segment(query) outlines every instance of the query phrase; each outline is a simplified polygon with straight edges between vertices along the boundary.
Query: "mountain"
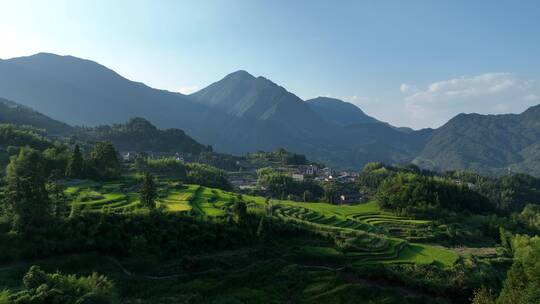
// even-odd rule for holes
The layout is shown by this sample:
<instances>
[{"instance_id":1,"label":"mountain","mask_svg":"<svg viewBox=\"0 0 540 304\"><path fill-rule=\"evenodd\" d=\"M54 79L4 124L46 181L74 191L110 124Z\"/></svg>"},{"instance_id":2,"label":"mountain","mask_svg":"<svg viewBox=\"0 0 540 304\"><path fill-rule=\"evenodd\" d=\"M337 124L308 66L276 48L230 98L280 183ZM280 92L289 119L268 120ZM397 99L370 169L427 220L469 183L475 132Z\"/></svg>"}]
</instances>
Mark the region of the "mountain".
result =
<instances>
[{"instance_id":1,"label":"mountain","mask_svg":"<svg viewBox=\"0 0 540 304\"><path fill-rule=\"evenodd\" d=\"M366 114L358 107L350 103L338 99L326 97L319 97L305 101L309 108L316 113L326 121L335 124L343 126L370 123L381 123L380 121Z\"/></svg>"},{"instance_id":2,"label":"mountain","mask_svg":"<svg viewBox=\"0 0 540 304\"><path fill-rule=\"evenodd\" d=\"M263 77L255 77L243 70L229 74L220 80L189 96L193 101L222 111L236 117L246 118L269 123L274 123L285 132L292 136L322 136L326 132L327 126L316 113L312 111L304 101L284 88Z\"/></svg>"},{"instance_id":3,"label":"mountain","mask_svg":"<svg viewBox=\"0 0 540 304\"><path fill-rule=\"evenodd\" d=\"M94 127L95 128L79 128L77 132L77 136L88 140L99 141L111 141L117 149L121 151L142 151L165 152L177 152L197 154L202 152L211 151L209 147L200 144L190 137L183 131L179 129L172 129L160 130L145 119L141 118L134 118L123 124L117 124Z\"/></svg>"},{"instance_id":4,"label":"mountain","mask_svg":"<svg viewBox=\"0 0 540 304\"><path fill-rule=\"evenodd\" d=\"M133 117L144 117L160 128L181 128L200 142L210 143L218 150L229 152L241 152L257 145L252 143L260 140L260 133L265 133L266 127L252 120L235 117L192 101L182 94L151 88L141 83L130 81L111 70L95 62L74 57L43 53L35 55L0 61L0 94L6 98L14 100L56 119L75 125L86 125L93 126L123 122Z\"/></svg>"},{"instance_id":5,"label":"mountain","mask_svg":"<svg viewBox=\"0 0 540 304\"><path fill-rule=\"evenodd\" d=\"M73 131L72 127L62 122L50 118L30 108L6 99L0 98L0 123L4 124L25 125L32 126L37 128L46 130L49 135L64 135Z\"/></svg>"},{"instance_id":6,"label":"mountain","mask_svg":"<svg viewBox=\"0 0 540 304\"><path fill-rule=\"evenodd\" d=\"M335 115L333 122L313 109L309 102L305 102L282 87L263 77L255 77L244 71L238 71L189 96L157 89L126 79L115 72L95 62L74 57L42 53L31 56L0 61L0 95L30 107L54 119L64 121L72 125L86 125L93 126L123 122L133 117L143 117L160 128L177 128L183 130L198 142L212 146L216 151L237 154L262 150L268 151L283 147L292 152L304 154L310 159L334 166L359 168L367 162L378 160L390 163L411 161L421 150L427 137L425 132L402 132L386 124L371 123L349 125L349 120L340 122Z\"/></svg>"},{"instance_id":7,"label":"mountain","mask_svg":"<svg viewBox=\"0 0 540 304\"><path fill-rule=\"evenodd\" d=\"M423 167L438 170L458 170L467 169L486 174L505 174L509 172L521 172L540 176L540 105L531 108L520 114L489 115L469 114L461 114L453 118L444 125L433 132L422 151L413 162Z\"/></svg>"},{"instance_id":8,"label":"mountain","mask_svg":"<svg viewBox=\"0 0 540 304\"><path fill-rule=\"evenodd\" d=\"M303 153L312 159L332 165L358 167L370 161L381 160L393 163L410 161L420 150L426 137L423 133L406 134L385 123L381 123L365 114L354 105L337 100L324 99L313 101L304 101L277 84L263 77L255 77L245 71L238 71L228 75L221 80L189 96L195 102L223 111L236 117L249 118L272 128L272 132L265 133L260 139L275 144L263 150L272 150L277 147L284 147L291 151ZM354 114L341 118L340 114L348 111ZM361 120L366 123L351 123L351 119ZM326 114L322 107L332 108Z\"/></svg>"}]
</instances>

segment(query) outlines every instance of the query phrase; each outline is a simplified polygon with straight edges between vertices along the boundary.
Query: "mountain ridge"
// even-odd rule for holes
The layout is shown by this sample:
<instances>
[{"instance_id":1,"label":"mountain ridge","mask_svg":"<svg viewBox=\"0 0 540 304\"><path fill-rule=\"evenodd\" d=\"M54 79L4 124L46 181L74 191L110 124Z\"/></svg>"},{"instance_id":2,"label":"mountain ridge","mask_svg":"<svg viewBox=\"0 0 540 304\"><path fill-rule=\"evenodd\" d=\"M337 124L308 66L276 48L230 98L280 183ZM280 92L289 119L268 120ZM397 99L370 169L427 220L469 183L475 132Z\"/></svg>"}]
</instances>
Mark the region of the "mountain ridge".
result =
<instances>
[{"instance_id":1,"label":"mountain ridge","mask_svg":"<svg viewBox=\"0 0 540 304\"><path fill-rule=\"evenodd\" d=\"M306 104L315 112L324 119L329 122L343 126L356 124L371 123L384 123L364 113L360 108L353 104L336 98L324 97L320 96L312 99L306 100Z\"/></svg>"},{"instance_id":2,"label":"mountain ridge","mask_svg":"<svg viewBox=\"0 0 540 304\"><path fill-rule=\"evenodd\" d=\"M467 168L482 169L485 160L488 165L507 166L518 164L516 170L523 170L528 160L535 159L536 132L539 108L534 108L518 117L524 122L518 123L510 116L485 119L480 116L458 116L440 128L417 130L393 127L370 116L354 105L340 100L304 101L281 86L262 76L256 77L243 70L233 72L195 93L188 95L155 89L123 77L112 70L93 61L74 57L43 53L35 55L0 61L0 95L29 107L52 118L73 125L87 125L94 126L124 122L134 117L143 117L160 128L180 128L203 145L212 145L216 151L235 154L280 148L305 155L311 159L336 167L359 168L371 161L381 161L389 163L414 162L426 168L455 169ZM520 148L496 149L488 145L496 145L501 134L492 135L489 126L493 119L509 121L504 128L515 128L520 142L513 143ZM459 138L460 126L453 121L465 120L469 131L476 129L494 142L486 141L480 150L488 154L480 159L465 150L483 143L473 138ZM456 151L448 151L449 146L458 147ZM458 154L461 144L466 149ZM437 153L447 156L438 159Z\"/></svg>"}]
</instances>

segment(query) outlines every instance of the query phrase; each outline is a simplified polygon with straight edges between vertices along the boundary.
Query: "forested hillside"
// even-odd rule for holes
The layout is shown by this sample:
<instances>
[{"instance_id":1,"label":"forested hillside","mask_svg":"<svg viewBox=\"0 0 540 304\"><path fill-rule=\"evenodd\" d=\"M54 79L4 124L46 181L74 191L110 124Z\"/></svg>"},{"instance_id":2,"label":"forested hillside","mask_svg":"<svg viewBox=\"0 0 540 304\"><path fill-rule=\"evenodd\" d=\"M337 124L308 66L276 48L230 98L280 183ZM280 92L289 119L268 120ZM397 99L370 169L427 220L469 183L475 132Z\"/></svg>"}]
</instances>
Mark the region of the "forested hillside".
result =
<instances>
[{"instance_id":1,"label":"forested hillside","mask_svg":"<svg viewBox=\"0 0 540 304\"><path fill-rule=\"evenodd\" d=\"M73 128L62 122L54 120L30 108L23 106L12 101L0 98L0 123L3 124L26 125L45 130L50 134L55 135L65 135L73 132Z\"/></svg>"},{"instance_id":2,"label":"forested hillside","mask_svg":"<svg viewBox=\"0 0 540 304\"><path fill-rule=\"evenodd\" d=\"M540 106L535 106L518 115L509 114L505 115L496 115L462 114L457 116L440 128L434 131L423 150L414 161L422 167L439 170L455 170L468 169L487 174L505 174L509 172L520 172L540 176Z\"/></svg>"},{"instance_id":3,"label":"forested hillside","mask_svg":"<svg viewBox=\"0 0 540 304\"><path fill-rule=\"evenodd\" d=\"M202 145L187 135L184 131L177 129L160 130L143 118L134 118L123 124L117 124L94 127L95 128L85 127L78 128L74 135L83 139L95 141L109 141L113 143L118 150L125 151L142 152L146 151L161 152L172 152L198 154L202 152L212 151L210 147Z\"/></svg>"}]
</instances>

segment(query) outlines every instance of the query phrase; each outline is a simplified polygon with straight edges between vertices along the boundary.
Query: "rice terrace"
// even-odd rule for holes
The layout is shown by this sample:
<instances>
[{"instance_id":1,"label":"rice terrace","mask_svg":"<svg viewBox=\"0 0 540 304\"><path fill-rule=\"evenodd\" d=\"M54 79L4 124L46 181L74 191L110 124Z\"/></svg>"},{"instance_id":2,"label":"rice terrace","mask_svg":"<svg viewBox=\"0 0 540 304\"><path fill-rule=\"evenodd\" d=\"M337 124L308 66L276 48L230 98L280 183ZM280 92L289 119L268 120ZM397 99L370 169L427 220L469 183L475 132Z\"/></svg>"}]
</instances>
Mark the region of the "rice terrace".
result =
<instances>
[{"instance_id":1,"label":"rice terrace","mask_svg":"<svg viewBox=\"0 0 540 304\"><path fill-rule=\"evenodd\" d=\"M143 0L23 0L0 0L0 304L540 304L540 38L540 2L528 0L379 1Z\"/></svg>"},{"instance_id":2,"label":"rice terrace","mask_svg":"<svg viewBox=\"0 0 540 304\"><path fill-rule=\"evenodd\" d=\"M412 242L421 239L422 230L430 227L431 221L419 220L397 216L381 211L376 202L342 206L323 203L306 202L302 203L277 199L266 202L263 197L236 194L218 189L194 185L179 185L172 182L163 182L157 206L163 206L168 212L189 212L201 217L224 217L231 213L230 209L236 200L247 200L248 209L255 213L265 213L266 204L273 205L273 215L286 221L294 223L324 234L328 234L339 239L347 249L342 252L330 247L320 247L304 246L298 250L313 256L345 259L353 265L367 263L420 263L424 264L439 263L445 266L451 266L459 258L456 253L448 249ZM68 187L65 191L72 200L72 205L86 211L101 212L105 211L118 212L126 212L138 204L136 193L130 191L119 182L112 182L101 185L84 183Z\"/></svg>"}]
</instances>

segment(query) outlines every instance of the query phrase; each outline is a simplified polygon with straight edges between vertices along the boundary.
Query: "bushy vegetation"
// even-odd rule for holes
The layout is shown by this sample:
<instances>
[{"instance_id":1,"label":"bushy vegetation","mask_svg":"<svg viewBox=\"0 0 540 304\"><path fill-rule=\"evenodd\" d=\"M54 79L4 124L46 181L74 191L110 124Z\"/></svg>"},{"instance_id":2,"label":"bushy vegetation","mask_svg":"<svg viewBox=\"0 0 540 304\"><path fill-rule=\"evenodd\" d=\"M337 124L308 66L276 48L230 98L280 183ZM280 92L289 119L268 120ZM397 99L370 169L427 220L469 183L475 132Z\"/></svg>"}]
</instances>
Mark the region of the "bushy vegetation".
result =
<instances>
[{"instance_id":1,"label":"bushy vegetation","mask_svg":"<svg viewBox=\"0 0 540 304\"><path fill-rule=\"evenodd\" d=\"M175 129L159 130L148 121L142 118L134 118L123 124L115 124L111 126L103 126L92 128L82 128L77 131L78 136L88 140L112 142L116 148L122 151L132 151L141 152L145 151L164 152L177 152L197 154L206 151L211 151L211 149L198 143L186 134L183 130Z\"/></svg>"},{"instance_id":2,"label":"bushy vegetation","mask_svg":"<svg viewBox=\"0 0 540 304\"><path fill-rule=\"evenodd\" d=\"M186 180L187 174L186 167L183 162L173 157L168 157L156 159L145 158L144 156L141 156L136 159L135 164L135 169L141 172L150 172L154 174L163 175L173 176L178 178L181 180Z\"/></svg>"},{"instance_id":3,"label":"bushy vegetation","mask_svg":"<svg viewBox=\"0 0 540 304\"><path fill-rule=\"evenodd\" d=\"M52 146L53 143L48 139L38 130L34 128L28 127L18 127L13 125L5 124L0 124L0 145L3 147L7 147L11 146L16 147L30 146L36 149L43 150L47 148Z\"/></svg>"},{"instance_id":4,"label":"bushy vegetation","mask_svg":"<svg viewBox=\"0 0 540 304\"><path fill-rule=\"evenodd\" d=\"M458 171L449 173L444 176L465 183L471 184L475 191L484 195L489 198L493 205L498 209L504 212L512 212L521 211L525 205L531 203L540 204L540 179L529 175L521 174L516 174L506 175L498 178L482 176L474 173Z\"/></svg>"},{"instance_id":5,"label":"bushy vegetation","mask_svg":"<svg viewBox=\"0 0 540 304\"><path fill-rule=\"evenodd\" d=\"M52 274L46 273L37 266L32 266L24 276L22 282L24 287L21 291L12 293L7 292L0 296L0 303L28 304L39 303L63 303L67 304L98 303L107 304L120 303L113 282L106 277L95 273L88 276L66 275L57 272Z\"/></svg>"},{"instance_id":6,"label":"bushy vegetation","mask_svg":"<svg viewBox=\"0 0 540 304\"><path fill-rule=\"evenodd\" d=\"M400 173L383 181L378 190L377 195L377 199L381 207L397 211L398 213L409 214L419 213L420 214L437 213L445 210L458 211L468 211L474 213L483 213L491 210L491 206L488 199L465 186L458 185L441 179L408 173Z\"/></svg>"},{"instance_id":7,"label":"bushy vegetation","mask_svg":"<svg viewBox=\"0 0 540 304\"><path fill-rule=\"evenodd\" d=\"M203 164L192 163L187 165L187 182L200 185L217 188L225 190L232 190L232 186L228 179L227 174L225 171Z\"/></svg>"},{"instance_id":8,"label":"bushy vegetation","mask_svg":"<svg viewBox=\"0 0 540 304\"><path fill-rule=\"evenodd\" d=\"M306 159L305 155L293 153L286 150L282 148L270 152L266 152L260 151L256 153L249 153L247 157L253 162L257 162L268 165L272 163L274 164L289 165L305 165L309 164L308 160Z\"/></svg>"}]
</instances>

